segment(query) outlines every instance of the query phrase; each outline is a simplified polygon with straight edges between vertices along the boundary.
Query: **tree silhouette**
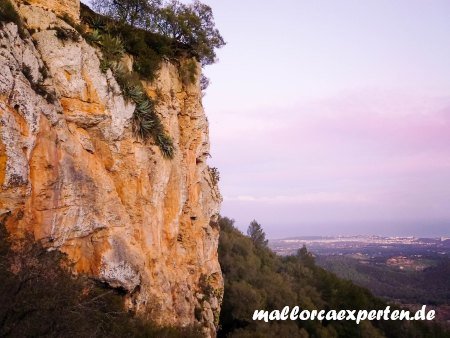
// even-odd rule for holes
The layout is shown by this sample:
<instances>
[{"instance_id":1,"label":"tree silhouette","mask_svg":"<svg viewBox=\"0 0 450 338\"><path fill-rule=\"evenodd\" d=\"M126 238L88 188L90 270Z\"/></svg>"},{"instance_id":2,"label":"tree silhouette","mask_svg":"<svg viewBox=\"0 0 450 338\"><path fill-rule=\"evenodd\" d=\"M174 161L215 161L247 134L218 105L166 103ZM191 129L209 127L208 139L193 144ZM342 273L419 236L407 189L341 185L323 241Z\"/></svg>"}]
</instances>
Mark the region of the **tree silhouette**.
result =
<instances>
[{"instance_id":1,"label":"tree silhouette","mask_svg":"<svg viewBox=\"0 0 450 338\"><path fill-rule=\"evenodd\" d=\"M263 230L261 225L255 220L253 220L250 224L247 230L247 234L251 239L256 247L267 247L268 241L265 237L265 233Z\"/></svg>"}]
</instances>

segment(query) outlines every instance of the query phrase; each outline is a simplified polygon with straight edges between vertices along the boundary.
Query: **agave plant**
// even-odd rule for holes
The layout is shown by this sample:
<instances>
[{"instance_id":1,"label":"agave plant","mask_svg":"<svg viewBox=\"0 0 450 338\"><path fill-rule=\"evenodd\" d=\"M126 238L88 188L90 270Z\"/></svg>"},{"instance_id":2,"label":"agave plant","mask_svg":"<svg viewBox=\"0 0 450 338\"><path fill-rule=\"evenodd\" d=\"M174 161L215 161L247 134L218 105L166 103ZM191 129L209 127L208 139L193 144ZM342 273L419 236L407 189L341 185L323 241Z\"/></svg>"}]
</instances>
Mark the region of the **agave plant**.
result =
<instances>
[{"instance_id":1,"label":"agave plant","mask_svg":"<svg viewBox=\"0 0 450 338\"><path fill-rule=\"evenodd\" d=\"M102 47L104 56L109 59L113 61L119 61L123 56L125 52L124 46L123 43L119 37L114 37L109 34L106 34L102 36L102 38L100 44Z\"/></svg>"},{"instance_id":2,"label":"agave plant","mask_svg":"<svg viewBox=\"0 0 450 338\"><path fill-rule=\"evenodd\" d=\"M133 131L138 138L145 141L146 140L151 136L153 127L154 127L154 121L148 118L134 114L133 117Z\"/></svg>"},{"instance_id":3,"label":"agave plant","mask_svg":"<svg viewBox=\"0 0 450 338\"><path fill-rule=\"evenodd\" d=\"M112 70L116 77L124 77L128 75L129 74L122 62L115 62L112 67Z\"/></svg>"},{"instance_id":4,"label":"agave plant","mask_svg":"<svg viewBox=\"0 0 450 338\"><path fill-rule=\"evenodd\" d=\"M136 102L136 111L135 113L141 116L145 116L150 112L153 110L153 105L151 101L147 99L145 99L138 102Z\"/></svg>"},{"instance_id":5,"label":"agave plant","mask_svg":"<svg viewBox=\"0 0 450 338\"><path fill-rule=\"evenodd\" d=\"M142 88L139 86L131 84L127 84L129 85L120 85L122 89L122 91L124 98L134 103L137 103L143 100L143 97L145 97L145 95Z\"/></svg>"},{"instance_id":6,"label":"agave plant","mask_svg":"<svg viewBox=\"0 0 450 338\"><path fill-rule=\"evenodd\" d=\"M87 34L87 36L85 37L88 42L92 44L96 44L98 45L100 44L102 39L102 35L98 29L94 29L91 33Z\"/></svg>"},{"instance_id":7,"label":"agave plant","mask_svg":"<svg viewBox=\"0 0 450 338\"><path fill-rule=\"evenodd\" d=\"M100 68L103 73L106 73L108 69L110 69L112 65L111 66L111 62L107 59L101 59L100 62Z\"/></svg>"},{"instance_id":8,"label":"agave plant","mask_svg":"<svg viewBox=\"0 0 450 338\"><path fill-rule=\"evenodd\" d=\"M93 17L89 17L88 22L90 26L94 29L99 30L104 30L106 26L106 22L105 19L99 16L91 16Z\"/></svg>"},{"instance_id":9,"label":"agave plant","mask_svg":"<svg viewBox=\"0 0 450 338\"><path fill-rule=\"evenodd\" d=\"M135 103L137 103L147 98L147 96L141 83L138 77L135 73L131 73L126 71L123 67L114 67L113 72L115 75L117 81L122 90L124 98Z\"/></svg>"},{"instance_id":10,"label":"agave plant","mask_svg":"<svg viewBox=\"0 0 450 338\"><path fill-rule=\"evenodd\" d=\"M169 158L173 158L175 150L174 148L173 141L166 133L162 132L161 134L157 136L157 138L156 142L162 153L164 157Z\"/></svg>"},{"instance_id":11,"label":"agave plant","mask_svg":"<svg viewBox=\"0 0 450 338\"><path fill-rule=\"evenodd\" d=\"M133 85L129 87L128 86L126 95L133 101L135 102L139 102L144 98L146 97L142 87L137 85Z\"/></svg>"}]
</instances>

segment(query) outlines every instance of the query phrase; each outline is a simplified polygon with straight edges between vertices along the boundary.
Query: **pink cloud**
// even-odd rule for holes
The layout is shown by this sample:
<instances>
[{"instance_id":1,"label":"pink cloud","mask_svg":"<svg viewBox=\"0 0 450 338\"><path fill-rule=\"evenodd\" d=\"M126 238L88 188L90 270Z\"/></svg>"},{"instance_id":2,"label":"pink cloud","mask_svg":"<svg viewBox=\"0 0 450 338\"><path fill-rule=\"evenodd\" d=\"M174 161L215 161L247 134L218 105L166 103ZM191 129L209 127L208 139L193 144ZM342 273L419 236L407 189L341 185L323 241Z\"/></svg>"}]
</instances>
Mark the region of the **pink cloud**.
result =
<instances>
[{"instance_id":1,"label":"pink cloud","mask_svg":"<svg viewBox=\"0 0 450 338\"><path fill-rule=\"evenodd\" d=\"M403 219L450 218L450 210L446 205L450 197L450 98L424 98L399 94L359 92L336 98L306 103L300 103L294 107L248 112L230 113L221 119L223 123L216 131L212 125L213 153L217 155L215 162L222 172L222 192L227 197L224 204L226 211L228 206L238 214L248 210L283 210L281 218L291 219L299 210L303 210L304 219L329 221L334 218L338 220L377 219L384 215L393 221ZM261 211L268 220L270 215Z\"/></svg>"}]
</instances>

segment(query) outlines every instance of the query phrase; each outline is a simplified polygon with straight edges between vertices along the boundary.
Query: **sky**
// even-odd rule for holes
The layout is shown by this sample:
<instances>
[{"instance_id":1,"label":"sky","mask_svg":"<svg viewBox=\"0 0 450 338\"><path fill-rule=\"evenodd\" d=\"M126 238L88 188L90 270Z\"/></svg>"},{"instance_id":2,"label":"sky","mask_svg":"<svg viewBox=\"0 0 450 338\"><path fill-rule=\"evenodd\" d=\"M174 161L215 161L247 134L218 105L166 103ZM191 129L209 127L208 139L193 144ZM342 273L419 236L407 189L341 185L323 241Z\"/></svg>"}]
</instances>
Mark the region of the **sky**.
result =
<instances>
[{"instance_id":1,"label":"sky","mask_svg":"<svg viewBox=\"0 0 450 338\"><path fill-rule=\"evenodd\" d=\"M267 1L205 0L214 12L216 24L227 42L226 46L218 52L219 62L205 70L212 83L204 99L204 105L209 119L212 150L211 165L219 168L221 175L220 186L223 196L222 215L236 219L236 225L244 231L253 218L261 223L269 239L301 235L335 235L364 234L433 236L450 235L450 66L450 1L380 0L348 1L294 0Z\"/></svg>"},{"instance_id":2,"label":"sky","mask_svg":"<svg viewBox=\"0 0 450 338\"><path fill-rule=\"evenodd\" d=\"M221 214L236 220L236 224L243 232L254 218L261 224L269 238L309 235L354 235L361 234L435 236L450 235L450 28L450 1L446 0L280 0L274 1L238 0L202 0L213 8L216 24L228 44L218 52L219 62L204 69L211 82L203 102L210 124L211 155L210 165L220 169L220 187L224 199Z\"/></svg>"}]
</instances>

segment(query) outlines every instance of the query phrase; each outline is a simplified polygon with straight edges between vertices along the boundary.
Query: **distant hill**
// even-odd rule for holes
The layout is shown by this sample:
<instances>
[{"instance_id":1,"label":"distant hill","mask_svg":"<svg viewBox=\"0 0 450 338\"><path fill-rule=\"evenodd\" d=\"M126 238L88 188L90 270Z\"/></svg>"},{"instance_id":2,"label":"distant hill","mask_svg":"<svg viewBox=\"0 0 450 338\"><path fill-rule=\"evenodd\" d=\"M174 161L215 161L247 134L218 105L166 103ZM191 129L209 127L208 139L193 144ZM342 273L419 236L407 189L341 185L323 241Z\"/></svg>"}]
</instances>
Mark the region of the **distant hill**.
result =
<instances>
[{"instance_id":1,"label":"distant hill","mask_svg":"<svg viewBox=\"0 0 450 338\"><path fill-rule=\"evenodd\" d=\"M405 303L415 303L439 305L450 304L450 259L444 257L438 261L436 266L426 268L422 271L416 271L378 263L374 263L366 261L362 264L359 260L348 256L317 256L317 263L325 269L334 273L339 277L351 280L358 285L368 288L377 296Z\"/></svg>"}]
</instances>

